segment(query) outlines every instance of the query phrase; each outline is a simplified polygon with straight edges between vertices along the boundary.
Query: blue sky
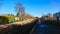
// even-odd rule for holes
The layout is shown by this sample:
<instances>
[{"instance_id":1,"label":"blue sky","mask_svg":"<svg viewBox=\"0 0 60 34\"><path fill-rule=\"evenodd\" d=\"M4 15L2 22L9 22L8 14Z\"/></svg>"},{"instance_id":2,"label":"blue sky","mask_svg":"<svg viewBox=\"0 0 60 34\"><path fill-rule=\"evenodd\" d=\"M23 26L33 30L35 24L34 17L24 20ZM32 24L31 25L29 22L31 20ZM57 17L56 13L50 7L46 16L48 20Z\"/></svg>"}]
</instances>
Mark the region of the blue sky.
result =
<instances>
[{"instance_id":1,"label":"blue sky","mask_svg":"<svg viewBox=\"0 0 60 34\"><path fill-rule=\"evenodd\" d=\"M0 3L2 3L0 6L0 14L16 14L15 7L16 7L16 3L19 2L25 7L25 12L32 15L33 16L38 16L38 17L43 15L44 13L44 15L50 13L52 14L60 11L60 0L0 0Z\"/></svg>"}]
</instances>

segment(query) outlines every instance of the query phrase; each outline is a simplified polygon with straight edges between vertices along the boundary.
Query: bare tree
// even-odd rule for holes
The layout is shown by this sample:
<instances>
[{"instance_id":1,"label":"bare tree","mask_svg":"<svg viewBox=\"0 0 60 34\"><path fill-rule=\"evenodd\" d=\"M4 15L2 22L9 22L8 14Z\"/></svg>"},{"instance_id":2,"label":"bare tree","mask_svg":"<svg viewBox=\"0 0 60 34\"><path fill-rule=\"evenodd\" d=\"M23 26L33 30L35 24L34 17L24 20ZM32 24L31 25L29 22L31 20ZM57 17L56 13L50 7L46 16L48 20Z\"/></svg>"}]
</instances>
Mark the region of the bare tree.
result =
<instances>
[{"instance_id":1,"label":"bare tree","mask_svg":"<svg viewBox=\"0 0 60 34\"><path fill-rule=\"evenodd\" d=\"M25 14L25 10L22 4L18 2L16 5L17 16L20 15Z\"/></svg>"}]
</instances>

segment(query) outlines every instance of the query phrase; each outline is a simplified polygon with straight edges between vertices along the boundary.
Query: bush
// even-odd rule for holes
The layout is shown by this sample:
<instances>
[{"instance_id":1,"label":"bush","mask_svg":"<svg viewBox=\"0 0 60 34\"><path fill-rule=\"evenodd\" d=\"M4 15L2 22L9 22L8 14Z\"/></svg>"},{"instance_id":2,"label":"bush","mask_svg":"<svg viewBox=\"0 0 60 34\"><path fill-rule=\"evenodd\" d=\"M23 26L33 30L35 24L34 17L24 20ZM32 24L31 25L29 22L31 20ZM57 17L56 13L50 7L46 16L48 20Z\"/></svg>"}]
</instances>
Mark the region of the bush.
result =
<instances>
[{"instance_id":1,"label":"bush","mask_svg":"<svg viewBox=\"0 0 60 34\"><path fill-rule=\"evenodd\" d=\"M4 24L8 23L8 18L4 16L0 16L0 24Z\"/></svg>"}]
</instances>

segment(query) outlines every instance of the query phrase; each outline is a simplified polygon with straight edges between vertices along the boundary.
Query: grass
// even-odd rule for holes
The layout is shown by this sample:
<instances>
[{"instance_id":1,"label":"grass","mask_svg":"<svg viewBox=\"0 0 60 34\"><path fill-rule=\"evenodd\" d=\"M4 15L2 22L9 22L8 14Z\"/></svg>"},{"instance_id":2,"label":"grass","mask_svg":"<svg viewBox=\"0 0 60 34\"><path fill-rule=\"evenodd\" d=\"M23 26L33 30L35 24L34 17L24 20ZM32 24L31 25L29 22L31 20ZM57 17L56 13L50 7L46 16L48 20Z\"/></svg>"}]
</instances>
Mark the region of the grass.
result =
<instances>
[{"instance_id":1,"label":"grass","mask_svg":"<svg viewBox=\"0 0 60 34\"><path fill-rule=\"evenodd\" d=\"M7 16L9 21L13 21L14 23L15 19L14 21L15 17L13 16Z\"/></svg>"}]
</instances>

